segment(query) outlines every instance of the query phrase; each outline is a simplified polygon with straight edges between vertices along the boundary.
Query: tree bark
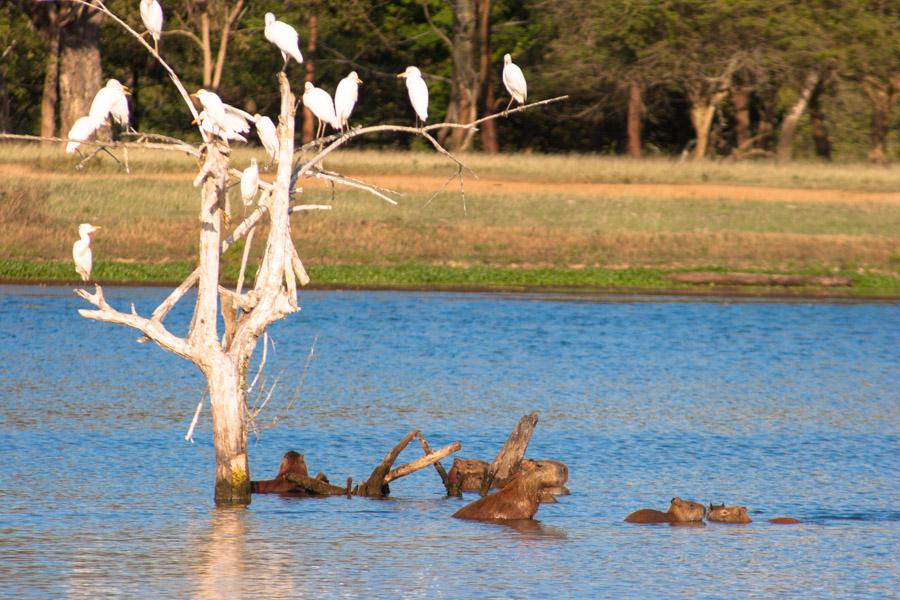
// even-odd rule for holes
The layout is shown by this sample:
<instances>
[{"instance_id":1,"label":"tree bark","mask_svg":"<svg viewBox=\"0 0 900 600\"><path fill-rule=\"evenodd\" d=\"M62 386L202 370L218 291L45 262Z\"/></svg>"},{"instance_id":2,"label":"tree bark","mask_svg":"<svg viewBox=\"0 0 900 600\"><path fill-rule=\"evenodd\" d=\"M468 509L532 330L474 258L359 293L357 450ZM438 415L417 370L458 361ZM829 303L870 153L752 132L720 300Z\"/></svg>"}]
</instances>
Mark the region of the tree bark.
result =
<instances>
[{"instance_id":1,"label":"tree bark","mask_svg":"<svg viewBox=\"0 0 900 600\"><path fill-rule=\"evenodd\" d=\"M205 0L197 1L200 12L199 18L200 22L201 38L201 47L203 63L203 86L206 90L212 87L212 72L213 68L212 61L212 54L208 5Z\"/></svg>"},{"instance_id":2,"label":"tree bark","mask_svg":"<svg viewBox=\"0 0 900 600\"><path fill-rule=\"evenodd\" d=\"M62 27L60 35L59 92L60 110L60 131L66 134L77 119L88 114L91 102L101 86L101 71L99 41L100 14L94 10L82 7L78 15Z\"/></svg>"},{"instance_id":3,"label":"tree bark","mask_svg":"<svg viewBox=\"0 0 900 600\"><path fill-rule=\"evenodd\" d=\"M641 128L641 122L644 108L642 100L642 91L640 83L636 78L629 81L629 96L627 116L627 147L628 155L633 158L640 158L642 149Z\"/></svg>"},{"instance_id":4,"label":"tree bark","mask_svg":"<svg viewBox=\"0 0 900 600\"><path fill-rule=\"evenodd\" d=\"M59 15L58 8L51 4L48 8L48 25L44 33L44 37L47 50L47 60L43 85L41 105L41 119L40 136L46 138L55 137L56 131L56 113L58 101L59 66L59 52L60 40ZM48 145L53 142L43 142ZM63 134L68 133L67 129Z\"/></svg>"},{"instance_id":5,"label":"tree bark","mask_svg":"<svg viewBox=\"0 0 900 600\"><path fill-rule=\"evenodd\" d=\"M309 15L309 38L304 59L305 73L304 82L314 82L317 45L317 14L314 12ZM315 121L314 116L310 110L304 106L303 114L302 133L302 137L303 143L308 143L314 139L315 131Z\"/></svg>"},{"instance_id":6,"label":"tree bark","mask_svg":"<svg viewBox=\"0 0 900 600\"><path fill-rule=\"evenodd\" d=\"M526 451L535 427L538 421L538 412L533 412L521 418L496 457L492 462L482 482L480 495L485 496L490 489L495 479L505 480L518 469Z\"/></svg>"},{"instance_id":7,"label":"tree bark","mask_svg":"<svg viewBox=\"0 0 900 600\"><path fill-rule=\"evenodd\" d=\"M871 162L880 163L886 161L886 142L889 125L889 118L891 109L900 90L895 88L892 83L873 76L865 76L862 82L862 86L869 98L872 105L872 112L870 136L870 148L867 156Z\"/></svg>"},{"instance_id":8,"label":"tree bark","mask_svg":"<svg viewBox=\"0 0 900 600\"><path fill-rule=\"evenodd\" d=\"M477 111L479 91L479 72L475 66L475 47L477 23L475 0L453 0L454 20L453 44L451 49L453 72L452 78L451 103L456 105L456 120L461 123L468 123L477 119ZM452 150L465 150L471 141L475 131L454 127L449 134L448 144Z\"/></svg>"},{"instance_id":9,"label":"tree bark","mask_svg":"<svg viewBox=\"0 0 900 600\"><path fill-rule=\"evenodd\" d=\"M247 451L247 433L244 415L244 397L239 383L240 379L238 369L224 353L219 350L208 368L204 370L209 386L216 460L215 501L216 505L247 505L251 503L250 484L250 475Z\"/></svg>"},{"instance_id":10,"label":"tree bark","mask_svg":"<svg viewBox=\"0 0 900 600\"><path fill-rule=\"evenodd\" d=\"M816 155L823 160L830 161L832 158L832 147L829 130L825 113L822 107L821 98L825 91L825 86L821 81L811 96L809 105L812 130L812 134Z\"/></svg>"},{"instance_id":11,"label":"tree bark","mask_svg":"<svg viewBox=\"0 0 900 600\"><path fill-rule=\"evenodd\" d=\"M484 91L484 107L483 114L487 115L493 112L495 103L494 86L494 77L492 77L491 60L490 26L491 4L490 0L479 0L478 4L480 60L479 71L480 86ZM481 135L482 149L485 154L498 154L499 147L496 124L496 120L488 120L481 125Z\"/></svg>"},{"instance_id":12,"label":"tree bark","mask_svg":"<svg viewBox=\"0 0 900 600\"><path fill-rule=\"evenodd\" d=\"M805 79L798 98L785 117L780 128L776 157L781 161L786 161L791 159L793 143L797 126L807 106L813 91L819 83L821 76L819 69L815 68L809 71Z\"/></svg>"},{"instance_id":13,"label":"tree bark","mask_svg":"<svg viewBox=\"0 0 900 600\"><path fill-rule=\"evenodd\" d=\"M712 122L716 108L714 104L702 102L692 102L690 110L691 121L696 134L696 144L694 150L694 159L700 159L704 158L707 152L710 131Z\"/></svg>"}]
</instances>

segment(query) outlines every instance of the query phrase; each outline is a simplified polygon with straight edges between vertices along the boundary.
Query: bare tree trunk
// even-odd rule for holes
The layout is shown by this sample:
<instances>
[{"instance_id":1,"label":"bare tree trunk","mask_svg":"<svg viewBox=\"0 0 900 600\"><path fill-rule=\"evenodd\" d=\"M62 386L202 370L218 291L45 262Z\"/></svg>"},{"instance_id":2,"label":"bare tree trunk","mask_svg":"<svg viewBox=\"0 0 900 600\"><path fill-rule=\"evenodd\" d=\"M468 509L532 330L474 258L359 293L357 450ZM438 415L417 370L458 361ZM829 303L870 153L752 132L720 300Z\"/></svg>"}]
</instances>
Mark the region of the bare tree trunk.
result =
<instances>
[{"instance_id":1,"label":"bare tree trunk","mask_svg":"<svg viewBox=\"0 0 900 600\"><path fill-rule=\"evenodd\" d=\"M59 26L59 14L57 6L48 6L48 26L44 36L47 49L47 58L41 104L41 122L40 135L47 138L56 136L56 112L58 100L60 31ZM67 133L67 129L63 134Z\"/></svg>"},{"instance_id":2,"label":"bare tree trunk","mask_svg":"<svg viewBox=\"0 0 900 600\"><path fill-rule=\"evenodd\" d=\"M731 91L731 97L735 112L736 130L736 146L739 153L747 150L751 144L750 98L752 87L744 85L737 85Z\"/></svg>"},{"instance_id":3,"label":"bare tree trunk","mask_svg":"<svg viewBox=\"0 0 900 600\"><path fill-rule=\"evenodd\" d=\"M481 0L478 2L480 58L479 73L480 85L484 90L484 114L490 114L494 109L495 98L494 93L494 77L492 77L491 60L490 27L491 0ZM499 145L495 120L488 120L481 125L481 133L482 149L485 154L495 154L499 152Z\"/></svg>"},{"instance_id":4,"label":"bare tree trunk","mask_svg":"<svg viewBox=\"0 0 900 600\"><path fill-rule=\"evenodd\" d=\"M213 68L212 61L212 55L208 6L206 0L200 0L196 2L200 9L200 14L201 46L203 62L203 88L212 88L212 72Z\"/></svg>"},{"instance_id":5,"label":"bare tree trunk","mask_svg":"<svg viewBox=\"0 0 900 600\"><path fill-rule=\"evenodd\" d=\"M250 475L247 451L247 434L244 410L245 403L244 396L239 384L240 378L238 369L224 353L218 352L212 363L204 372L208 380L213 421L213 429L216 463L215 501L217 505L245 505L250 503Z\"/></svg>"},{"instance_id":6,"label":"bare tree trunk","mask_svg":"<svg viewBox=\"0 0 900 600\"><path fill-rule=\"evenodd\" d=\"M824 111L821 104L821 98L825 91L825 87L821 81L811 96L809 105L812 130L812 134L816 155L823 160L830 161L832 157L832 147L829 130Z\"/></svg>"},{"instance_id":7,"label":"bare tree trunk","mask_svg":"<svg viewBox=\"0 0 900 600\"><path fill-rule=\"evenodd\" d=\"M476 120L479 90L479 73L475 66L475 56L476 28L477 22L475 0L454 0L454 28L452 49L453 79L451 94L451 103L456 105L456 121L466 123ZM448 143L451 149L464 150L470 143L474 131L461 128L455 128L450 131Z\"/></svg>"},{"instance_id":8,"label":"bare tree trunk","mask_svg":"<svg viewBox=\"0 0 900 600\"><path fill-rule=\"evenodd\" d=\"M629 156L635 158L640 158L642 146L641 133L641 123L643 111L642 92L641 86L637 79L631 79L629 83L629 96L627 116L627 135L628 137L627 148Z\"/></svg>"},{"instance_id":9,"label":"bare tree trunk","mask_svg":"<svg viewBox=\"0 0 900 600\"><path fill-rule=\"evenodd\" d=\"M819 69L815 68L808 73L805 79L798 98L784 119L781 126L776 154L777 160L786 161L791 159L793 143L797 126L801 117L806 109L809 100L821 77Z\"/></svg>"},{"instance_id":10,"label":"bare tree trunk","mask_svg":"<svg viewBox=\"0 0 900 600\"><path fill-rule=\"evenodd\" d=\"M309 38L304 59L305 73L305 82L314 82L317 45L317 16L315 12L312 12L309 17ZM304 107L303 113L302 134L303 143L307 143L313 140L315 132L314 116L308 108Z\"/></svg>"},{"instance_id":11,"label":"bare tree trunk","mask_svg":"<svg viewBox=\"0 0 900 600\"><path fill-rule=\"evenodd\" d=\"M99 41L100 14L92 9L82 8L79 15L63 26L60 38L60 61L59 84L60 114L60 131L67 132L78 118L87 115L94 96L101 86L101 71Z\"/></svg>"},{"instance_id":12,"label":"bare tree trunk","mask_svg":"<svg viewBox=\"0 0 900 600\"><path fill-rule=\"evenodd\" d=\"M230 33L233 26L243 8L244 0L238 0L231 9L231 11L226 13L219 44L212 81L212 87L217 90L220 86L222 74L227 53Z\"/></svg>"},{"instance_id":13,"label":"bare tree trunk","mask_svg":"<svg viewBox=\"0 0 900 600\"><path fill-rule=\"evenodd\" d=\"M889 117L892 106L900 90L895 88L891 82L886 82L874 76L865 76L862 82L862 86L869 98L872 105L872 113L870 137L870 146L868 157L870 161L880 163L886 161L886 142L889 124Z\"/></svg>"},{"instance_id":14,"label":"bare tree trunk","mask_svg":"<svg viewBox=\"0 0 900 600\"><path fill-rule=\"evenodd\" d=\"M695 131L696 139L696 145L694 151L694 159L700 159L704 158L707 152L710 131L713 118L716 110L716 106L712 104L698 101L692 103L690 111L691 122Z\"/></svg>"}]
</instances>

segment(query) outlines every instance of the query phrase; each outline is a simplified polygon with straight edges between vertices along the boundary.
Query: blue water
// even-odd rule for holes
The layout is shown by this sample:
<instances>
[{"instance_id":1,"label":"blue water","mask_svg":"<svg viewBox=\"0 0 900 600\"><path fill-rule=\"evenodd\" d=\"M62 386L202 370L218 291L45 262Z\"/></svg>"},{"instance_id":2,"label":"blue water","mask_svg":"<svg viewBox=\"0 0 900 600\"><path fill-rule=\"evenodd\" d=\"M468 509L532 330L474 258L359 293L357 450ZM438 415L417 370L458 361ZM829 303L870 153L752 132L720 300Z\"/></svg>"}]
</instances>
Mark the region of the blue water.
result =
<instances>
[{"instance_id":1,"label":"blue water","mask_svg":"<svg viewBox=\"0 0 900 600\"><path fill-rule=\"evenodd\" d=\"M365 479L387 450L412 428L420 428L434 447L461 440L463 457L492 458L520 416L536 409L541 417L527 454L568 463L572 494L540 509L536 526L526 529L450 519L462 502L447 498L433 469L392 483L392 499L291 499L257 495L248 509L216 509L212 503L213 458L208 408L204 408L193 444L183 440L204 384L195 367L152 346L136 344L134 331L81 318L76 311L86 305L64 288L0 287L0 597L274 597L547 598L593 597L718 598L896 597L900 584L900 304L746 302L373 292L311 292L301 296L302 311L273 327L264 386L276 385L250 446L252 476L269 479L288 448L303 452L312 472L323 470L336 482ZM665 508L673 495L698 501L748 505L755 523L745 526L711 524L701 528L627 525L622 518L639 507ZM111 304L148 314L167 293L165 289L106 289ZM182 334L190 317L189 301L182 303L166 323ZM765 522L776 515L801 518L805 524L779 527ZM412 460L422 452L413 444L400 461Z\"/></svg>"}]
</instances>

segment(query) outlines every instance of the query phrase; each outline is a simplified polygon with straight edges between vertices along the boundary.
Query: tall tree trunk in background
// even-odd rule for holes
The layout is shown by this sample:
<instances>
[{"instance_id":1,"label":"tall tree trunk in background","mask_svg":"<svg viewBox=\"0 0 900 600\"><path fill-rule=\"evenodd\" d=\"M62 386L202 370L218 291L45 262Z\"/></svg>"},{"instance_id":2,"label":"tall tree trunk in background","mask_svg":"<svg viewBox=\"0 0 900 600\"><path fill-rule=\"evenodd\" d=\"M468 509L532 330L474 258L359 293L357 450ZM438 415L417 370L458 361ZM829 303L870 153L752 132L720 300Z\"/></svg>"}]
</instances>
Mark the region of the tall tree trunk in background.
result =
<instances>
[{"instance_id":1,"label":"tall tree trunk in background","mask_svg":"<svg viewBox=\"0 0 900 600\"><path fill-rule=\"evenodd\" d=\"M821 80L821 74L818 68L814 68L806 76L798 98L785 117L780 128L776 156L778 160L786 161L791 159L793 143L797 126L801 117L806 109L813 92Z\"/></svg>"},{"instance_id":2,"label":"tall tree trunk in background","mask_svg":"<svg viewBox=\"0 0 900 600\"><path fill-rule=\"evenodd\" d=\"M209 14L207 0L195 0L195 5L199 10L199 17L201 48L203 63L202 75L203 79L203 89L212 89L212 73L213 69Z\"/></svg>"},{"instance_id":3,"label":"tall tree trunk in background","mask_svg":"<svg viewBox=\"0 0 900 600\"><path fill-rule=\"evenodd\" d=\"M309 17L309 38L304 58L305 74L304 82L314 82L317 45L317 14L313 11ZM314 139L315 129L314 117L312 113L308 108L304 107L303 112L302 135L303 143L308 143ZM316 7L312 7L315 12Z\"/></svg>"},{"instance_id":4,"label":"tall tree trunk in background","mask_svg":"<svg viewBox=\"0 0 900 600\"><path fill-rule=\"evenodd\" d=\"M244 5L244 0L237 0L230 10L225 13L224 18L225 20L221 32L220 41L211 83L213 89L218 90L220 86L223 71L230 37L231 30L242 10Z\"/></svg>"},{"instance_id":5,"label":"tall tree trunk in background","mask_svg":"<svg viewBox=\"0 0 900 600\"><path fill-rule=\"evenodd\" d=\"M731 91L731 98L735 113L736 141L736 148L738 155L748 150L752 144L751 137L750 102L750 95L753 87L746 85L736 85Z\"/></svg>"},{"instance_id":6,"label":"tall tree trunk in background","mask_svg":"<svg viewBox=\"0 0 900 600\"><path fill-rule=\"evenodd\" d=\"M101 71L99 41L100 14L94 10L82 7L78 15L62 27L60 38L59 90L60 102L60 131L64 133L69 131L75 120L88 114L91 102L101 86Z\"/></svg>"},{"instance_id":7,"label":"tall tree trunk in background","mask_svg":"<svg viewBox=\"0 0 900 600\"><path fill-rule=\"evenodd\" d=\"M628 155L633 158L640 158L642 149L641 128L641 122L644 108L642 100L642 91L640 83L636 78L632 78L629 82L629 95L627 115L627 147Z\"/></svg>"},{"instance_id":8,"label":"tall tree trunk in background","mask_svg":"<svg viewBox=\"0 0 900 600\"><path fill-rule=\"evenodd\" d=\"M706 157L712 124L715 113L721 103L728 95L732 86L733 76L741 61L740 56L736 54L731 57L716 77L698 77L687 82L687 93L690 104L690 118L696 134L696 144L694 150L694 158L699 160Z\"/></svg>"},{"instance_id":9,"label":"tall tree trunk in background","mask_svg":"<svg viewBox=\"0 0 900 600\"><path fill-rule=\"evenodd\" d=\"M872 105L872 113L870 137L870 149L867 155L870 161L880 163L886 161L886 142L889 125L889 117L892 106L900 92L900 87L894 86L893 82L885 81L874 76L865 76L862 82L862 86L869 98ZM900 84L900 77L896 83Z\"/></svg>"},{"instance_id":10,"label":"tall tree trunk in background","mask_svg":"<svg viewBox=\"0 0 900 600\"><path fill-rule=\"evenodd\" d=\"M812 129L812 135L816 154L819 158L830 161L832 157L832 146L826 116L821 104L821 98L825 91L825 87L824 82L819 82L810 98L809 106Z\"/></svg>"},{"instance_id":11,"label":"tall tree trunk in background","mask_svg":"<svg viewBox=\"0 0 900 600\"><path fill-rule=\"evenodd\" d=\"M484 91L484 109L483 114L487 115L493 112L495 108L494 90L491 63L490 24L491 0L480 0L478 4L480 60L479 69L480 86ZM490 120L483 123L480 128L481 132L482 149L485 154L495 154L499 152L499 146L496 125L496 120Z\"/></svg>"},{"instance_id":12,"label":"tall tree trunk in background","mask_svg":"<svg viewBox=\"0 0 900 600\"><path fill-rule=\"evenodd\" d=\"M41 124L40 133L41 137L54 137L56 133L56 112L58 101L59 63L60 29L60 18L59 9L54 5L48 5L48 21L47 28L42 31L47 50L47 61L45 67L45 75L43 85L41 105ZM67 134L68 130L64 130L61 135Z\"/></svg>"},{"instance_id":13,"label":"tall tree trunk in background","mask_svg":"<svg viewBox=\"0 0 900 600\"><path fill-rule=\"evenodd\" d=\"M451 104L456 104L456 119L461 123L467 123L476 120L479 94L479 71L476 67L475 43L477 35L476 0L454 0L454 22L453 43L451 51L453 68L451 98ZM452 150L463 150L468 146L474 134L473 131L460 128L455 128L449 131L449 145Z\"/></svg>"}]
</instances>

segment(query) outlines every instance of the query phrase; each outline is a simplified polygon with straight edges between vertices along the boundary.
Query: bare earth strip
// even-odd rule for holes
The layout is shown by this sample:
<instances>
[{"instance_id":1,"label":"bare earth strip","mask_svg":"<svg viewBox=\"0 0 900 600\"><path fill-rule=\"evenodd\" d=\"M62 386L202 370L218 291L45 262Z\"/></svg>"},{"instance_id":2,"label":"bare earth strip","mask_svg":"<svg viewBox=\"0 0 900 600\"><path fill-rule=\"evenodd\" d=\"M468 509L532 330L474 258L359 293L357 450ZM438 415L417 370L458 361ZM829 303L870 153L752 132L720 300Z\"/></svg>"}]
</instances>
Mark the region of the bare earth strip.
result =
<instances>
[{"instance_id":1,"label":"bare earth strip","mask_svg":"<svg viewBox=\"0 0 900 600\"><path fill-rule=\"evenodd\" d=\"M683 184L567 183L540 181L515 181L466 177L463 181L466 194L516 195L529 194L624 198L637 196L670 199L836 203L882 203L900 206L900 193L851 191L830 189L809 189L712 183L708 184ZM447 178L428 175L370 175L358 176L368 183L391 189L428 193L443 189L449 194L460 189L457 179L447 184ZM0 176L33 176L43 178L73 178L72 172L57 173L36 169L20 164L0 164ZM192 173L104 174L104 179L123 180L147 179L181 181L191 181ZM303 185L310 187L328 187L327 183L315 180L304 180Z\"/></svg>"}]
</instances>

